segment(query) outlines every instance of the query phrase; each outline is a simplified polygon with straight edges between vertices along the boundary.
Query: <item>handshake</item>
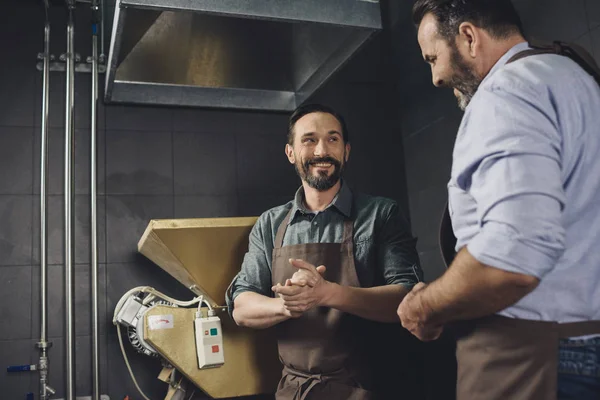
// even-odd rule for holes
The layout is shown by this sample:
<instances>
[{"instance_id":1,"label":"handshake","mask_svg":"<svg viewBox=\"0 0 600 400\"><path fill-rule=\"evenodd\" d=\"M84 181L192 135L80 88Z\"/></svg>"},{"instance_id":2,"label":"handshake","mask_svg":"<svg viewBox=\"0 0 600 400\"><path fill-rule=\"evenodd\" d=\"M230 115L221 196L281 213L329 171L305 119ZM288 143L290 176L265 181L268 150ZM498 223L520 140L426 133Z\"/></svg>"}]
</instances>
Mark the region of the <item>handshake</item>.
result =
<instances>
[{"instance_id":1,"label":"handshake","mask_svg":"<svg viewBox=\"0 0 600 400\"><path fill-rule=\"evenodd\" d=\"M283 314L291 318L298 318L311 309L324 305L329 295L331 283L324 279L324 274L326 270L326 266L315 266L303 260L297 259L289 259L290 264L297 269L291 279L287 279L283 285L279 283L272 287L272 291L282 299L283 305Z\"/></svg>"}]
</instances>

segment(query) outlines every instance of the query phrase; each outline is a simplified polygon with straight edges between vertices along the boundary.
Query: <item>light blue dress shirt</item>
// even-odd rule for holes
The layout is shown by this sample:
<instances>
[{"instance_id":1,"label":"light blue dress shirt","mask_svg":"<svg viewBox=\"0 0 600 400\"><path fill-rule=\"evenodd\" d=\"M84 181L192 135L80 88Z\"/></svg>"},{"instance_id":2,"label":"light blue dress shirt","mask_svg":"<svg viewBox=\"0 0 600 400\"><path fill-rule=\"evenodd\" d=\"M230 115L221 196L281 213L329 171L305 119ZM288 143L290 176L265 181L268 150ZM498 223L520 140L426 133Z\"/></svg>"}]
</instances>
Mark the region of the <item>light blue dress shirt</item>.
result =
<instances>
[{"instance_id":1,"label":"light blue dress shirt","mask_svg":"<svg viewBox=\"0 0 600 400\"><path fill-rule=\"evenodd\" d=\"M517 303L499 313L508 317L565 322L600 319L600 88L588 74L569 58L551 54L530 56L506 65L514 54L528 48L527 43L521 43L509 50L497 63L484 80L467 108L456 139L449 190L449 206L458 249L465 246L479 262L501 269L537 277L542 281L536 289Z\"/></svg>"}]
</instances>

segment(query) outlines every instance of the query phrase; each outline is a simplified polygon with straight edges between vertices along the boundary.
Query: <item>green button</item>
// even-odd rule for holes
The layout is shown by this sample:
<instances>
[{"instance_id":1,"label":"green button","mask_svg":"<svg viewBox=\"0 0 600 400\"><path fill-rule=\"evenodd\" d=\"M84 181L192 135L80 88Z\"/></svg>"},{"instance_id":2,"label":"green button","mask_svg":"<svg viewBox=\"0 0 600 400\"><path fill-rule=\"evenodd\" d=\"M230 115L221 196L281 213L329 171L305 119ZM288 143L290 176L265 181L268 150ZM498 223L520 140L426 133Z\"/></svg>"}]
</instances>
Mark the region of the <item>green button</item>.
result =
<instances>
[{"instance_id":1,"label":"green button","mask_svg":"<svg viewBox=\"0 0 600 400\"><path fill-rule=\"evenodd\" d=\"M211 328L210 331L211 336L216 336L217 334L217 328Z\"/></svg>"}]
</instances>

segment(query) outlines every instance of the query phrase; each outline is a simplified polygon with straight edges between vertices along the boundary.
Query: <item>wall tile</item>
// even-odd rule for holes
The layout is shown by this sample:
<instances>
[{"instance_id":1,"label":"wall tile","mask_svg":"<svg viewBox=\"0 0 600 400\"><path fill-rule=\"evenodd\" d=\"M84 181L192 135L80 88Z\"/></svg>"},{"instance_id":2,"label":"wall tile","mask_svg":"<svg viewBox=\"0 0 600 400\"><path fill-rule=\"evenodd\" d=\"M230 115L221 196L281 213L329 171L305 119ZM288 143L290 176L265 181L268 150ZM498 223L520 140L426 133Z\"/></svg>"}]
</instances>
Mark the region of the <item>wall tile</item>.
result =
<instances>
[{"instance_id":1,"label":"wall tile","mask_svg":"<svg viewBox=\"0 0 600 400\"><path fill-rule=\"evenodd\" d=\"M237 184L239 192L243 194L265 194L270 196L293 195L300 184L300 180L296 175L294 168L289 162L284 152L286 143L284 139L278 140L265 135L246 135L238 134L236 140L238 161L237 166Z\"/></svg>"},{"instance_id":2,"label":"wall tile","mask_svg":"<svg viewBox=\"0 0 600 400\"><path fill-rule=\"evenodd\" d=\"M106 158L107 194L133 194L140 195L163 194L173 194L173 172L172 141L171 132L153 132L110 130L106 132Z\"/></svg>"},{"instance_id":3,"label":"wall tile","mask_svg":"<svg viewBox=\"0 0 600 400\"><path fill-rule=\"evenodd\" d=\"M229 217L233 217L238 215L237 196L176 196L174 200L175 204L175 218L206 218Z\"/></svg>"},{"instance_id":4,"label":"wall tile","mask_svg":"<svg viewBox=\"0 0 600 400\"><path fill-rule=\"evenodd\" d=\"M34 98L36 95L34 92L34 84L36 72L33 60L35 54L32 54L32 60L28 63L27 67L22 67L18 65L9 65L5 67L0 75L0 86L2 89L0 92L0 126L13 126L30 127L34 126Z\"/></svg>"},{"instance_id":5,"label":"wall tile","mask_svg":"<svg viewBox=\"0 0 600 400\"><path fill-rule=\"evenodd\" d=\"M403 103L401 112L402 116L401 123L401 127L403 136L410 136L418 132L435 123L445 117L462 115L462 112L458 108L456 100L450 90L436 88L428 80L427 85L422 85L416 88L408 88L411 94L406 96L408 97L407 103Z\"/></svg>"},{"instance_id":6,"label":"wall tile","mask_svg":"<svg viewBox=\"0 0 600 400\"><path fill-rule=\"evenodd\" d=\"M594 56L594 52L592 38L590 33L586 33L573 42L581 46Z\"/></svg>"},{"instance_id":7,"label":"wall tile","mask_svg":"<svg viewBox=\"0 0 600 400\"><path fill-rule=\"evenodd\" d=\"M522 18L525 32L529 37L548 40L564 40L568 41L573 40L579 37L589 29L587 24L586 13L585 0L571 0L567 2L560 0L536 0L533 7L529 8L529 12L522 14Z\"/></svg>"},{"instance_id":8,"label":"wall tile","mask_svg":"<svg viewBox=\"0 0 600 400\"><path fill-rule=\"evenodd\" d=\"M596 0L586 0L586 6L587 16L590 28L593 29L600 26L600 3Z\"/></svg>"},{"instance_id":9,"label":"wall tile","mask_svg":"<svg viewBox=\"0 0 600 400\"><path fill-rule=\"evenodd\" d=\"M18 2L20 6L16 6L17 2L13 2L10 13L6 12L0 15L0 47L5 53L10 55L15 64L27 64L31 69L35 67L35 61L37 53L43 51L44 19L44 14L43 7L34 2ZM16 36L20 40L14 40ZM25 32L30 34L23 34Z\"/></svg>"},{"instance_id":10,"label":"wall tile","mask_svg":"<svg viewBox=\"0 0 600 400\"><path fill-rule=\"evenodd\" d=\"M0 325L0 340L21 339L30 339L31 327L31 282L32 266L16 266L14 267L0 267L0 282L2 282L2 290L0 290L0 314L5 322Z\"/></svg>"},{"instance_id":11,"label":"wall tile","mask_svg":"<svg viewBox=\"0 0 600 400\"><path fill-rule=\"evenodd\" d=\"M31 265L32 261L32 215L33 207L31 195L27 196L0 195L0 228L0 265Z\"/></svg>"},{"instance_id":12,"label":"wall tile","mask_svg":"<svg viewBox=\"0 0 600 400\"><path fill-rule=\"evenodd\" d=\"M254 134L272 135L285 137L287 130L287 121L290 114L284 113L227 110L192 109L192 108L185 109L174 109L173 125L175 131L181 131L212 134L225 134L242 133L247 135Z\"/></svg>"},{"instance_id":13,"label":"wall tile","mask_svg":"<svg viewBox=\"0 0 600 400\"><path fill-rule=\"evenodd\" d=\"M438 236L440 223L448 196L446 185L438 185L416 192L412 192L410 195L411 222L413 227L413 234L418 237L418 241L417 246L420 251L434 247L437 248L438 244Z\"/></svg>"},{"instance_id":14,"label":"wall tile","mask_svg":"<svg viewBox=\"0 0 600 400\"><path fill-rule=\"evenodd\" d=\"M176 132L174 136L174 166L175 194L196 195L200 194L207 195L230 195L236 193L236 149L234 135L218 134L204 134L184 132Z\"/></svg>"},{"instance_id":15,"label":"wall tile","mask_svg":"<svg viewBox=\"0 0 600 400\"><path fill-rule=\"evenodd\" d=\"M9 127L0 127L0 194L31 194L33 187L33 175L32 171L33 165L33 128Z\"/></svg>"},{"instance_id":16,"label":"wall tile","mask_svg":"<svg viewBox=\"0 0 600 400\"><path fill-rule=\"evenodd\" d=\"M600 64L600 26L598 26L590 32L591 41L592 41L593 50L593 54L595 58L596 62Z\"/></svg>"},{"instance_id":17,"label":"wall tile","mask_svg":"<svg viewBox=\"0 0 600 400\"><path fill-rule=\"evenodd\" d=\"M172 109L164 107L127 106L111 104L105 106L106 122L106 130L149 131L171 131L172 127Z\"/></svg>"},{"instance_id":18,"label":"wall tile","mask_svg":"<svg viewBox=\"0 0 600 400\"><path fill-rule=\"evenodd\" d=\"M431 282L438 278L446 271L446 267L441 256L440 250L436 247L425 250L419 253L422 269L423 269L425 278L425 282Z\"/></svg>"},{"instance_id":19,"label":"wall tile","mask_svg":"<svg viewBox=\"0 0 600 400\"><path fill-rule=\"evenodd\" d=\"M173 198L169 196L107 196L107 261L110 263L135 261L137 253L137 244L151 219L173 218Z\"/></svg>"},{"instance_id":20,"label":"wall tile","mask_svg":"<svg viewBox=\"0 0 600 400\"><path fill-rule=\"evenodd\" d=\"M32 341L28 340L0 340L0 354L3 368L0 371L0 388L2 388L2 395L4 399L25 399L28 392L36 392L31 383L31 376L35 374L32 372L15 372L11 373L7 372L6 367L32 364L36 362L34 355L34 349Z\"/></svg>"},{"instance_id":21,"label":"wall tile","mask_svg":"<svg viewBox=\"0 0 600 400\"><path fill-rule=\"evenodd\" d=\"M459 120L455 118L443 118L419 132L409 137L405 138L404 146L406 165L408 190L410 194L433 186L446 184L450 176L452 157L452 153L455 139L459 124Z\"/></svg>"}]
</instances>

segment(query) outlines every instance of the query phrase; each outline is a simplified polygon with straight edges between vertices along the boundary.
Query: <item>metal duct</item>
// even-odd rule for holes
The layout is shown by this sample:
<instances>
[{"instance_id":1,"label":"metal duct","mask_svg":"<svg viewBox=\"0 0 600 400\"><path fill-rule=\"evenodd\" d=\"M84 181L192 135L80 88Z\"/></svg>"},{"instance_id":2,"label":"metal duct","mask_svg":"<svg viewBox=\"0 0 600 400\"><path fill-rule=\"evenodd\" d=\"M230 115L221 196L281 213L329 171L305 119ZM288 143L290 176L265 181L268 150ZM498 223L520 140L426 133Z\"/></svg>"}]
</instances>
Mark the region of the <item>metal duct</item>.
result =
<instances>
[{"instance_id":1,"label":"metal duct","mask_svg":"<svg viewBox=\"0 0 600 400\"><path fill-rule=\"evenodd\" d=\"M111 102L272 110L289 111L304 101L332 76L382 25L378 0L302 0L290 1L268 0L117 0L106 78L105 100Z\"/></svg>"}]
</instances>

